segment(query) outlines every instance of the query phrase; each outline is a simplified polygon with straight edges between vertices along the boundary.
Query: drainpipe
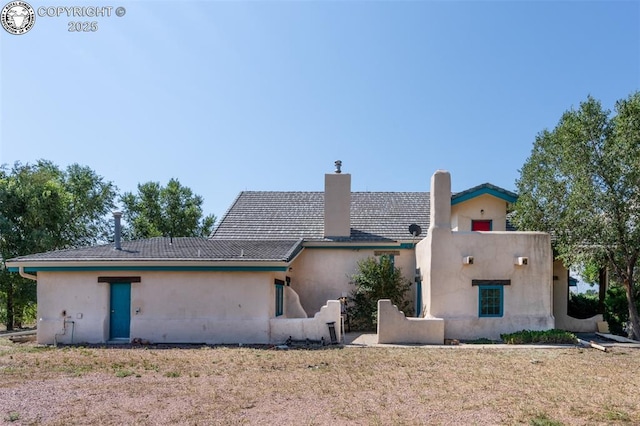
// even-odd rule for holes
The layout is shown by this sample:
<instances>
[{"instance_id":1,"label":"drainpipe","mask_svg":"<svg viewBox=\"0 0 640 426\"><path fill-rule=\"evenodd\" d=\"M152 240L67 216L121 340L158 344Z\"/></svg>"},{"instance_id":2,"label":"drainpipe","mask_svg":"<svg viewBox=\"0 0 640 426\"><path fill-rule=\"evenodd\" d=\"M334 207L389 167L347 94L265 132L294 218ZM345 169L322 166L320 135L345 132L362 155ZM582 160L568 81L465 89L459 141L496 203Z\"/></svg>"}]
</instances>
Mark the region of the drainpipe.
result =
<instances>
[{"instance_id":1,"label":"drainpipe","mask_svg":"<svg viewBox=\"0 0 640 426\"><path fill-rule=\"evenodd\" d=\"M122 212L115 212L113 213L115 225L115 233L114 237L115 249L117 250L121 250L121 222Z\"/></svg>"},{"instance_id":2,"label":"drainpipe","mask_svg":"<svg viewBox=\"0 0 640 426\"><path fill-rule=\"evenodd\" d=\"M37 281L37 276L32 274L29 274L24 271L24 266L19 266L19 274L21 277L35 281Z\"/></svg>"}]
</instances>

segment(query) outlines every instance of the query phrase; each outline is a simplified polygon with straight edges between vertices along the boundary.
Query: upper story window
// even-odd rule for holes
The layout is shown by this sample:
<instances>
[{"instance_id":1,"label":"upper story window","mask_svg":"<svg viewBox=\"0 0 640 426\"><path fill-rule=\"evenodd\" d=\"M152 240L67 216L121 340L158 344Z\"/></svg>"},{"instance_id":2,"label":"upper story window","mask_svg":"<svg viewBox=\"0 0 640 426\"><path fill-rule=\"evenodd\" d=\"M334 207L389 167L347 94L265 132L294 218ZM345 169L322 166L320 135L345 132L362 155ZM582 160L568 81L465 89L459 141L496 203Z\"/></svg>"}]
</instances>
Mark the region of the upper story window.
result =
<instances>
[{"instance_id":1,"label":"upper story window","mask_svg":"<svg viewBox=\"0 0 640 426\"><path fill-rule=\"evenodd\" d=\"M472 220L471 226L471 230L474 231L492 231L493 223L492 225L492 220Z\"/></svg>"}]
</instances>

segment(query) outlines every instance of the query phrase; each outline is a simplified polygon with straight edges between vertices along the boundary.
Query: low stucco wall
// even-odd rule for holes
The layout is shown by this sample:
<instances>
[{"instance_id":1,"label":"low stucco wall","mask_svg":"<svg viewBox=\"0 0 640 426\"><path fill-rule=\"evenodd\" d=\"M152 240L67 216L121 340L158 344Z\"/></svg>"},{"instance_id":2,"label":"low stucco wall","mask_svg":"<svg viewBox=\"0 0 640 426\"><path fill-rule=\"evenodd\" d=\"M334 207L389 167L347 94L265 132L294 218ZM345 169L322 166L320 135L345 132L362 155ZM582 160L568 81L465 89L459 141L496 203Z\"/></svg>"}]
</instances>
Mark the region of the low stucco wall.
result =
<instances>
[{"instance_id":1,"label":"low stucco wall","mask_svg":"<svg viewBox=\"0 0 640 426\"><path fill-rule=\"evenodd\" d=\"M323 339L328 345L331 341L328 323L333 322L335 327L337 340L341 342L341 310L340 302L336 300L328 300L325 305L321 307L320 311L315 314L313 318L287 318L281 317L270 319L269 323L270 327L271 344L283 343L289 338L296 340L319 340Z\"/></svg>"},{"instance_id":2,"label":"low stucco wall","mask_svg":"<svg viewBox=\"0 0 640 426\"><path fill-rule=\"evenodd\" d=\"M561 261L555 260L553 266L553 273L554 279L553 283L554 289L554 304L553 309L555 320L555 326L556 328L573 332L594 332L598 331L597 324L603 321L603 316L599 314L587 319L580 319L574 318L568 315L568 302L569 294L568 271L564 266Z\"/></svg>"},{"instance_id":3,"label":"low stucco wall","mask_svg":"<svg viewBox=\"0 0 640 426\"><path fill-rule=\"evenodd\" d=\"M308 316L305 311L300 302L299 295L289 286L285 286L284 289L284 315L288 318L307 318Z\"/></svg>"},{"instance_id":4,"label":"low stucco wall","mask_svg":"<svg viewBox=\"0 0 640 426\"><path fill-rule=\"evenodd\" d=\"M557 316L555 326L556 328L572 332L583 333L592 333L598 331L598 323L604 321L603 317L600 313L594 316L586 319L579 319L571 317L567 315L562 316Z\"/></svg>"},{"instance_id":5,"label":"low stucco wall","mask_svg":"<svg viewBox=\"0 0 640 426\"><path fill-rule=\"evenodd\" d=\"M403 312L399 311L397 306L393 305L389 299L378 300L378 322L377 331L378 343L404 343L427 344L444 344L444 337L445 321L440 318L406 318Z\"/></svg>"},{"instance_id":6,"label":"low stucco wall","mask_svg":"<svg viewBox=\"0 0 640 426\"><path fill-rule=\"evenodd\" d=\"M509 315L502 317L495 318L461 317L447 317L445 320L445 337L449 339L470 340L485 338L493 340L499 340L501 334L517 332L524 330L540 331L549 330L554 328L554 318L550 316Z\"/></svg>"}]
</instances>

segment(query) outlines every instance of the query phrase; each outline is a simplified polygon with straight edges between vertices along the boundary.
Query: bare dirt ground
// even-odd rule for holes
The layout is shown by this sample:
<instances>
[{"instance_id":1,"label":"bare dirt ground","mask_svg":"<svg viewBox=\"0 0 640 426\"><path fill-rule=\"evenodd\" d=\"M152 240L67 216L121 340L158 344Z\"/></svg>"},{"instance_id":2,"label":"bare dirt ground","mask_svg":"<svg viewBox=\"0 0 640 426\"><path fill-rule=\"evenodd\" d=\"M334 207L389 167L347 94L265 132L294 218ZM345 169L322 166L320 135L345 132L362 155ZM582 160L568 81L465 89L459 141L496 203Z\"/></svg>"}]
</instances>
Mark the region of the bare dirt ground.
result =
<instances>
[{"instance_id":1,"label":"bare dirt ground","mask_svg":"<svg viewBox=\"0 0 640 426\"><path fill-rule=\"evenodd\" d=\"M338 348L318 350L284 350L239 347L153 348L135 348L41 347L31 343L14 344L0 337L0 422L17 425L120 424L156 425L161 424L207 425L212 424L249 424L322 425L326 424L483 425L512 424L552 425L640 424L640 376L636 373L640 362L640 349L616 348L608 352L570 347L560 349L424 348Z\"/></svg>"}]
</instances>

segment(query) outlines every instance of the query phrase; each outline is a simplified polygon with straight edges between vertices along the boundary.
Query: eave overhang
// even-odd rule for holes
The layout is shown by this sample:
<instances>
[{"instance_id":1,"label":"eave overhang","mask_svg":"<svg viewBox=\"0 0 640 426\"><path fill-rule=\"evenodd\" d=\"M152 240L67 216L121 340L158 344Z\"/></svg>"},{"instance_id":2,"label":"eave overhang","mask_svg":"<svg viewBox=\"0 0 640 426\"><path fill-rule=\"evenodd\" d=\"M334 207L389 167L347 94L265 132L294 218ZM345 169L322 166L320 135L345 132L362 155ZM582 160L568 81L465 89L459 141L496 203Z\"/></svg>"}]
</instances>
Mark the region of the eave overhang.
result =
<instances>
[{"instance_id":1,"label":"eave overhang","mask_svg":"<svg viewBox=\"0 0 640 426\"><path fill-rule=\"evenodd\" d=\"M305 241L303 244L305 248L311 249L358 250L362 250L373 249L377 250L392 249L410 249L414 247L414 243L397 241L376 241L372 242L362 241ZM420 242L417 239L415 243Z\"/></svg>"},{"instance_id":2,"label":"eave overhang","mask_svg":"<svg viewBox=\"0 0 640 426\"><path fill-rule=\"evenodd\" d=\"M19 272L20 267L27 273L39 272L93 271L225 271L248 272L283 272L289 269L291 261L224 261L180 260L175 259L169 260L147 260L140 259L133 261L84 260L48 261L33 261L7 262L7 269L11 272Z\"/></svg>"},{"instance_id":3,"label":"eave overhang","mask_svg":"<svg viewBox=\"0 0 640 426\"><path fill-rule=\"evenodd\" d=\"M451 205L455 205L483 195L490 195L510 203L515 203L517 200L517 195L512 192L495 186L490 184L484 184L477 187L452 195L451 200Z\"/></svg>"}]
</instances>

